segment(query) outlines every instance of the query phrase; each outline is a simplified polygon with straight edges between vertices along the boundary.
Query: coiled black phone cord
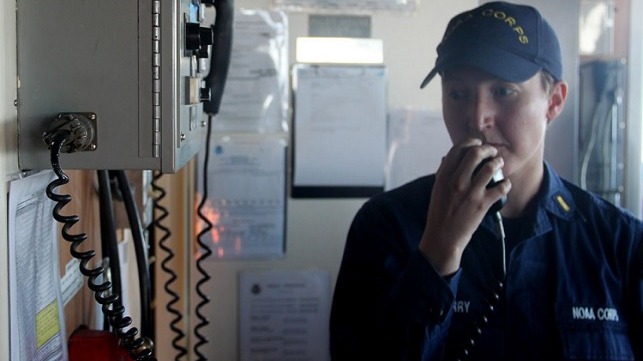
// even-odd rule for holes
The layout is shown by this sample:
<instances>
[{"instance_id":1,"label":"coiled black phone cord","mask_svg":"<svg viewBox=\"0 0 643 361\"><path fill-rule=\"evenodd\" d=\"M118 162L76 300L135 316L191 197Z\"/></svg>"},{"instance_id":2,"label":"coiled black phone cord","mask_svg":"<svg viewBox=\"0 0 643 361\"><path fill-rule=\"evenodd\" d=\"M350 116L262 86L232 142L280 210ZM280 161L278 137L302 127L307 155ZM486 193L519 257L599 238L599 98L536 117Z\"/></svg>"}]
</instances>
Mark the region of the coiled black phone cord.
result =
<instances>
[{"instance_id":1,"label":"coiled black phone cord","mask_svg":"<svg viewBox=\"0 0 643 361\"><path fill-rule=\"evenodd\" d=\"M208 198L208 168L210 151L210 142L213 116L208 116L208 122L203 169L203 191L201 200L197 208L197 213L199 217L205 224L197 236L197 243L201 251L197 257L196 267L201 277L196 284L196 292L201 300L196 307L196 315L200 322L194 328L195 335L198 340L194 346L194 351L197 356L199 361L208 359L198 349L207 343L208 339L199 331L209 325L209 321L201 311L209 302L209 298L204 292L202 288L212 278L204 268L202 264L212 253L209 245L201 239L214 227L202 210Z\"/></svg>"},{"instance_id":2,"label":"coiled black phone cord","mask_svg":"<svg viewBox=\"0 0 643 361\"><path fill-rule=\"evenodd\" d=\"M161 269L170 277L164 284L164 289L170 298L165 307L168 313L173 316L170 322L170 328L175 336L172 340L172 347L178 352L175 357L175 361L178 361L188 353L187 348L182 345L181 341L185 338L185 334L179 326L183 318L182 313L173 306L180 300L179 294L170 287L174 284L177 279L177 275L169 265L175 255L171 248L166 244L171 236L171 230L162 223L169 214L168 209L161 205L161 202L165 197L167 193L163 187L159 186L158 181L164 175L160 172L155 172L151 184L152 189L155 193L153 199L154 219L151 225L155 231L159 231L161 235L158 241L158 246L167 254L160 263Z\"/></svg>"},{"instance_id":3,"label":"coiled black phone cord","mask_svg":"<svg viewBox=\"0 0 643 361\"><path fill-rule=\"evenodd\" d=\"M46 196L56 203L52 213L55 220L63 225L61 233L64 240L70 242L70 252L72 256L80 261L79 270L88 280L88 286L94 293L94 298L100 305L109 322L114 329L122 344L136 361L157 360L153 355L151 341L137 336L139 332L135 326L123 331L133 323L131 317L124 315L124 308L120 301L120 296L111 290L111 283L107 281L98 284L98 279L103 273L103 267L88 268L89 263L96 253L93 249L85 252L79 250L81 245L87 238L87 233L71 234L70 230L79 220L78 215L62 216L61 211L71 200L71 195L56 194L55 189L68 183L69 179L60 167L59 160L61 149L70 135L69 131L62 130L53 134L49 143L51 164L54 172L58 178L49 183L46 189Z\"/></svg>"}]
</instances>

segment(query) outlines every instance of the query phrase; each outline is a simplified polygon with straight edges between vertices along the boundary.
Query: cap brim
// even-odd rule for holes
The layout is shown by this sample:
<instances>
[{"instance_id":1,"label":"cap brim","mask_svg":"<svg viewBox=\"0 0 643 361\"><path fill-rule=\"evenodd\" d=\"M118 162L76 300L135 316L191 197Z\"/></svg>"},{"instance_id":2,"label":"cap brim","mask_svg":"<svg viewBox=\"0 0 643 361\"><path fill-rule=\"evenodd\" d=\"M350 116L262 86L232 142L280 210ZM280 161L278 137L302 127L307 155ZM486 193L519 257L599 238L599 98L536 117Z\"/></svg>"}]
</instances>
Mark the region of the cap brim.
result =
<instances>
[{"instance_id":1,"label":"cap brim","mask_svg":"<svg viewBox=\"0 0 643 361\"><path fill-rule=\"evenodd\" d=\"M540 71L543 67L528 60L521 56L503 49L477 46L466 46L458 52L438 59L435 66L422 82L420 88L424 88L435 76L438 73L447 69L459 67L471 67L479 69L491 74L501 79L511 82L522 82L527 80Z\"/></svg>"},{"instance_id":2,"label":"cap brim","mask_svg":"<svg viewBox=\"0 0 643 361\"><path fill-rule=\"evenodd\" d=\"M438 72L438 71L437 67L434 67L424 79L421 84L419 89L423 89L435 76Z\"/></svg>"}]
</instances>

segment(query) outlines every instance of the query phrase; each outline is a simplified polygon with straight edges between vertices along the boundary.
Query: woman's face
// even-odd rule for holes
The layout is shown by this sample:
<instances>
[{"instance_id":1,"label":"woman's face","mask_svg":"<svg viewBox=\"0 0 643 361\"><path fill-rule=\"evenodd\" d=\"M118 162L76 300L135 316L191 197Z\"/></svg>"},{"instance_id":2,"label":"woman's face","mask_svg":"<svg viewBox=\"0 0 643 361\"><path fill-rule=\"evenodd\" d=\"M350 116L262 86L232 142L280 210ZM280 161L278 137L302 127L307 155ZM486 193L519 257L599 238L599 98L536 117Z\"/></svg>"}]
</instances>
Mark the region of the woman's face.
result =
<instances>
[{"instance_id":1,"label":"woman's face","mask_svg":"<svg viewBox=\"0 0 643 361\"><path fill-rule=\"evenodd\" d=\"M557 82L550 91L546 91L540 72L522 83L511 83L480 70L472 68L460 68L447 71L442 75L442 98L443 114L447 129L454 144L460 143L467 138L477 138L497 148L505 163L503 170L507 178L515 173L528 174L536 167L542 167L545 134L547 125L562 111L566 94L566 84Z\"/></svg>"}]
</instances>

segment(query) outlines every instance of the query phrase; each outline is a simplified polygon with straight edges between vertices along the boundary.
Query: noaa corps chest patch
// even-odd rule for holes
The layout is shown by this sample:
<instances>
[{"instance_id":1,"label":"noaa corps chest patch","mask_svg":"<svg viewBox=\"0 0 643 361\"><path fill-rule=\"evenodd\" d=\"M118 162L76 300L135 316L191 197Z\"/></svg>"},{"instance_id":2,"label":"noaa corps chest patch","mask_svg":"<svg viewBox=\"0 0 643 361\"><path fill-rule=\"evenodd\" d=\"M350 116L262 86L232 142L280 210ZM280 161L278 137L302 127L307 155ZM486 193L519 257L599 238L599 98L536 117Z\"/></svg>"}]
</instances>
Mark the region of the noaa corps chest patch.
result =
<instances>
[{"instance_id":1,"label":"noaa corps chest patch","mask_svg":"<svg viewBox=\"0 0 643 361\"><path fill-rule=\"evenodd\" d=\"M575 320L601 321L608 322L619 322L620 320L619 314L617 308L607 307L592 307L576 305L571 305L571 311L572 319Z\"/></svg>"}]
</instances>

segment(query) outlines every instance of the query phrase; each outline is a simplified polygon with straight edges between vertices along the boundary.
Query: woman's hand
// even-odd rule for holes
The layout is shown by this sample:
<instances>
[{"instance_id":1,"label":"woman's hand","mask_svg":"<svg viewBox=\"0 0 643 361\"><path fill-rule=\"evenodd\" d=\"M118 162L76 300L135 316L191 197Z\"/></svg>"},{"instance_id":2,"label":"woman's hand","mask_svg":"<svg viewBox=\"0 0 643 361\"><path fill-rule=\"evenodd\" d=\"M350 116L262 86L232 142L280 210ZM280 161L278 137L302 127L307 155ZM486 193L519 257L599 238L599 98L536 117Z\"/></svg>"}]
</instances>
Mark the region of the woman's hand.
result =
<instances>
[{"instance_id":1,"label":"woman's hand","mask_svg":"<svg viewBox=\"0 0 643 361\"><path fill-rule=\"evenodd\" d=\"M438 272L442 275L446 275L456 272L459 268L462 255L472 236L490 207L502 197L507 195L512 186L507 178L492 188L486 188L493 176L504 164L503 159L497 156L497 149L489 145L484 145L480 139L468 139L452 147L443 160L436 174L436 180L432 190L426 225L419 246L420 250ZM488 158L491 159L477 170L478 165Z\"/></svg>"}]
</instances>

